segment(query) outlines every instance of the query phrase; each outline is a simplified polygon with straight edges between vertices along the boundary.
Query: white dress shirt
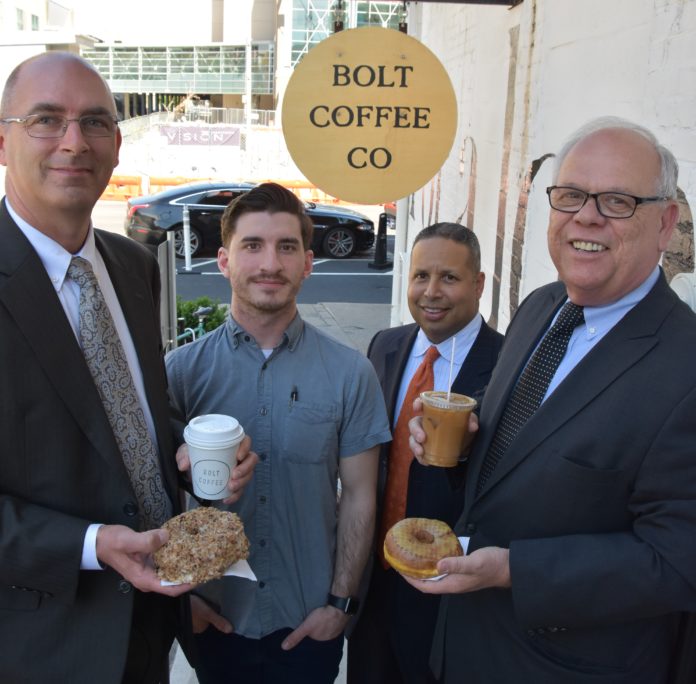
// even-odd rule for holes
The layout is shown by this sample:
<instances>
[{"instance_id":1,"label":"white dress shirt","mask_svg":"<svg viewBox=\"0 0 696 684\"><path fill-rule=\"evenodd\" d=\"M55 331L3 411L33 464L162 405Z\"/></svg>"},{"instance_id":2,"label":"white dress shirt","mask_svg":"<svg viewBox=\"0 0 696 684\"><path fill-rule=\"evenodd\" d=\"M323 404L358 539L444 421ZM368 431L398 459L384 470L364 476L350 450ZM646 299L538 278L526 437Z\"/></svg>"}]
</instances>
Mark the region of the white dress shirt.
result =
<instances>
[{"instance_id":1,"label":"white dress shirt","mask_svg":"<svg viewBox=\"0 0 696 684\"><path fill-rule=\"evenodd\" d=\"M656 267L646 280L634 290L615 302L606 306L596 307L584 306L584 323L574 330L569 341L567 351L550 383L543 401L547 399L550 395L592 348L637 304L647 295L659 278L659 267ZM551 324L550 329L560 312L560 308Z\"/></svg>"},{"instance_id":2,"label":"white dress shirt","mask_svg":"<svg viewBox=\"0 0 696 684\"><path fill-rule=\"evenodd\" d=\"M448 391L450 387L450 362L452 358L453 340L454 342L454 357L451 374L452 383L460 370L480 331L482 323L482 316L478 313L467 325L452 336L436 345L440 355L436 360L433 366L434 376L434 391ZM403 372L394 414L394 427L395 427L410 381L423 360L426 352L433 343L428 339L423 330L419 329Z\"/></svg>"}]
</instances>

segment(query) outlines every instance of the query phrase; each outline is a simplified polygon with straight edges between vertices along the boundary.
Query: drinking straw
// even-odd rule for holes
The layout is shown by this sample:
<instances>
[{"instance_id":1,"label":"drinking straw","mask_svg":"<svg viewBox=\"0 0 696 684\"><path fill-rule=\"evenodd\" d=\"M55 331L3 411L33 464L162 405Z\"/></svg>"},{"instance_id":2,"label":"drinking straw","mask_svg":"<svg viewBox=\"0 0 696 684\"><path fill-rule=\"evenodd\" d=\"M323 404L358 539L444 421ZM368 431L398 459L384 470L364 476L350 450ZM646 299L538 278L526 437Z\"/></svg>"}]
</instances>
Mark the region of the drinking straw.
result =
<instances>
[{"instance_id":1,"label":"drinking straw","mask_svg":"<svg viewBox=\"0 0 696 684\"><path fill-rule=\"evenodd\" d=\"M452 338L452 345L450 362L449 373L448 386L447 399L448 403L450 401L451 389L453 378L453 368L454 362L455 344L456 338L454 335Z\"/></svg>"}]
</instances>

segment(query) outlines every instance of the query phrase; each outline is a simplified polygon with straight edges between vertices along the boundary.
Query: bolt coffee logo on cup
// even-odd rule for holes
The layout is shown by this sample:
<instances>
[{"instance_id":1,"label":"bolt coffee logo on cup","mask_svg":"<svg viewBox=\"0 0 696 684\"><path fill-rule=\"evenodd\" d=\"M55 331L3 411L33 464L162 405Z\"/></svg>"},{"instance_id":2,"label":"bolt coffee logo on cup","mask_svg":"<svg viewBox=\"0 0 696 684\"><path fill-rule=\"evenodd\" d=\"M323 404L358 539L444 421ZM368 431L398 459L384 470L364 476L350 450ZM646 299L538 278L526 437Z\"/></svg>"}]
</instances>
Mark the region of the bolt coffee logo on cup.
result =
<instances>
[{"instance_id":1,"label":"bolt coffee logo on cup","mask_svg":"<svg viewBox=\"0 0 696 684\"><path fill-rule=\"evenodd\" d=\"M313 48L297 66L288 84L282 107L283 133L292 158L305 176L320 189L340 199L357 203L374 204L394 201L419 189L435 175L446 159L452 146L457 124L456 97L447 73L433 53L416 39L395 30L372 27L337 32Z\"/></svg>"},{"instance_id":2,"label":"bolt coffee logo on cup","mask_svg":"<svg viewBox=\"0 0 696 684\"><path fill-rule=\"evenodd\" d=\"M224 499L228 496L227 483L235 465L238 447L244 436L244 429L234 417L219 414L207 414L193 418L184 429L184 439L188 446L193 492L199 498L214 500Z\"/></svg>"}]
</instances>

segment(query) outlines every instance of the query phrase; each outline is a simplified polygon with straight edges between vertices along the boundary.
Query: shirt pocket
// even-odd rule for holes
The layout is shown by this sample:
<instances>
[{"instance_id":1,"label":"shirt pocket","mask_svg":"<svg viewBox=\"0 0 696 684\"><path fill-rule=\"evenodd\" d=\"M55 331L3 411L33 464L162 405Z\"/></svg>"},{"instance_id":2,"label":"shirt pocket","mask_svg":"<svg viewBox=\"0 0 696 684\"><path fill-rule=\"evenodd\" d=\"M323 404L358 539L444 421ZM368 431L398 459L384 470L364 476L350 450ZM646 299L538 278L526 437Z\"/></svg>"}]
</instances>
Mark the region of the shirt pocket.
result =
<instances>
[{"instance_id":1,"label":"shirt pocket","mask_svg":"<svg viewBox=\"0 0 696 684\"><path fill-rule=\"evenodd\" d=\"M326 405L294 402L285 420L283 439L283 452L289 462L301 464L321 464L328 458L336 458L338 454L338 435L337 410L335 406L330 404Z\"/></svg>"}]
</instances>

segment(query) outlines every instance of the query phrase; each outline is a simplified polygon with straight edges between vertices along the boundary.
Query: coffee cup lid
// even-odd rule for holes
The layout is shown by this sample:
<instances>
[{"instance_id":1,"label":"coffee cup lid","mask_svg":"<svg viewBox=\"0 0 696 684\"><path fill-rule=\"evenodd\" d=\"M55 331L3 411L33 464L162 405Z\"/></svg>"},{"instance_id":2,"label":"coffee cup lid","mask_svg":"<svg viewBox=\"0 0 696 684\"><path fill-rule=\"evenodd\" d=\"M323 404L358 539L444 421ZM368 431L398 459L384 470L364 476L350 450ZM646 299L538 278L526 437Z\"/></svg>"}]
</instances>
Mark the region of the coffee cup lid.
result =
<instances>
[{"instance_id":1,"label":"coffee cup lid","mask_svg":"<svg viewBox=\"0 0 696 684\"><path fill-rule=\"evenodd\" d=\"M236 419L230 416L219 414L206 414L194 418L189 422L184 431L184 437L186 441L204 442L210 446L227 443L231 441L240 440L244 436L244 431L242 427Z\"/></svg>"}]
</instances>

